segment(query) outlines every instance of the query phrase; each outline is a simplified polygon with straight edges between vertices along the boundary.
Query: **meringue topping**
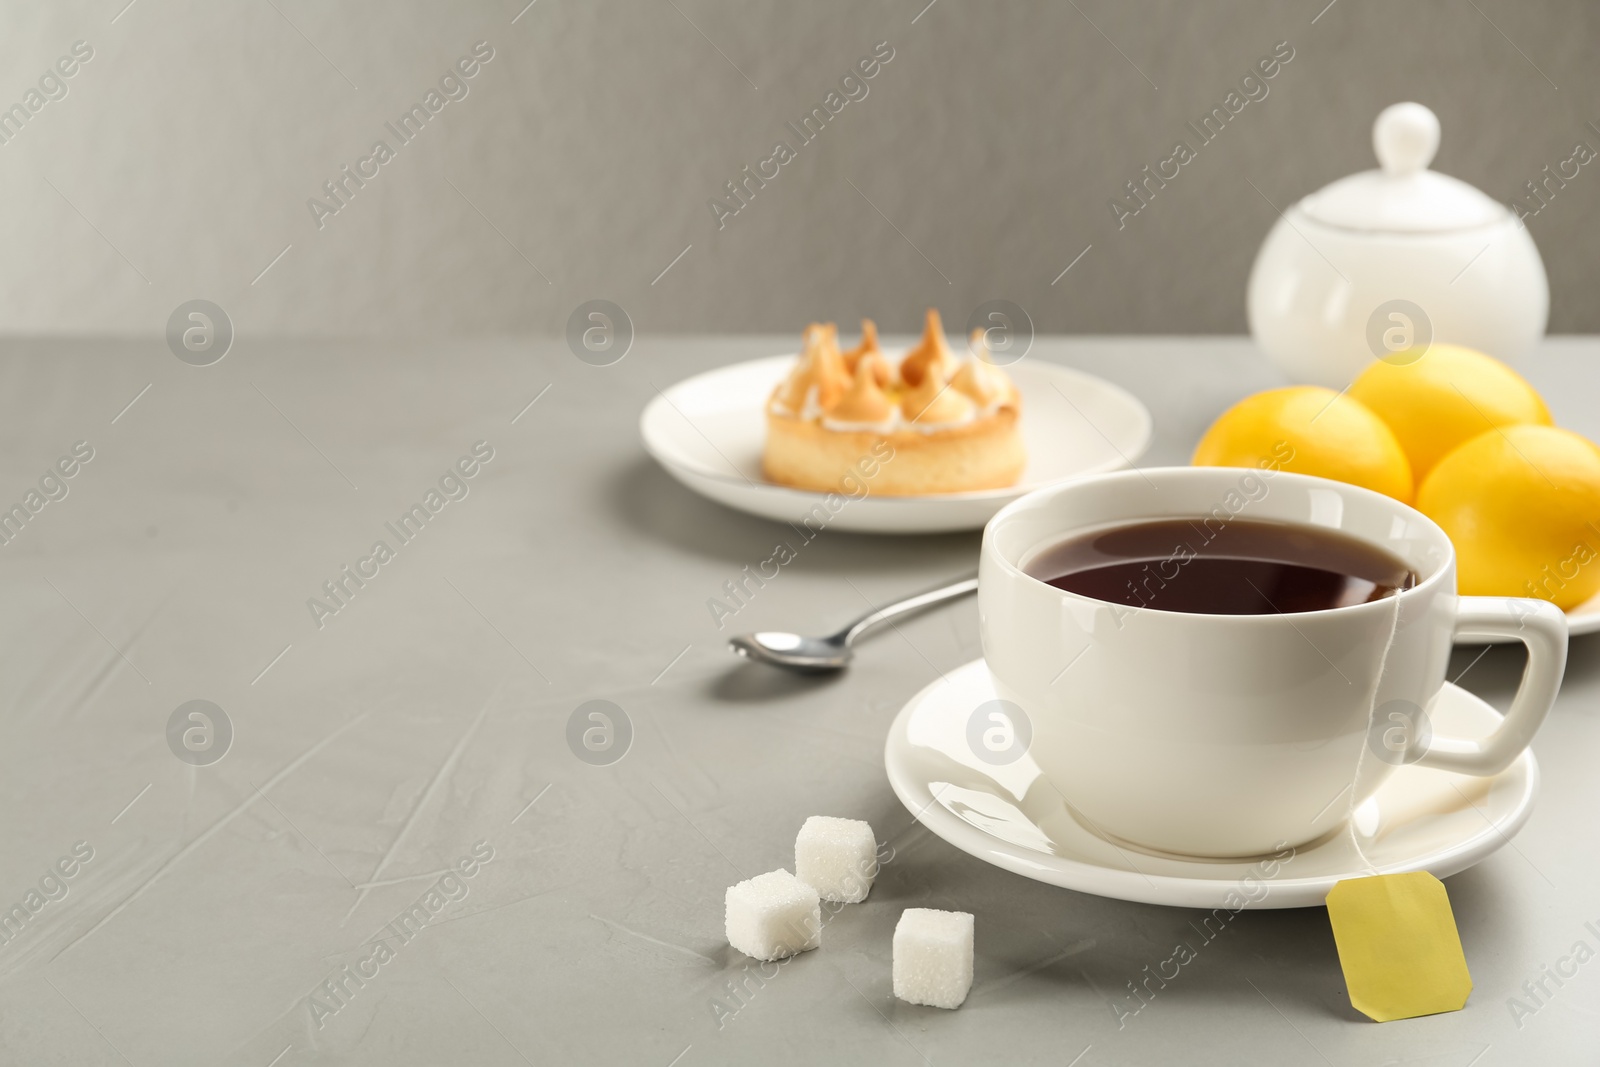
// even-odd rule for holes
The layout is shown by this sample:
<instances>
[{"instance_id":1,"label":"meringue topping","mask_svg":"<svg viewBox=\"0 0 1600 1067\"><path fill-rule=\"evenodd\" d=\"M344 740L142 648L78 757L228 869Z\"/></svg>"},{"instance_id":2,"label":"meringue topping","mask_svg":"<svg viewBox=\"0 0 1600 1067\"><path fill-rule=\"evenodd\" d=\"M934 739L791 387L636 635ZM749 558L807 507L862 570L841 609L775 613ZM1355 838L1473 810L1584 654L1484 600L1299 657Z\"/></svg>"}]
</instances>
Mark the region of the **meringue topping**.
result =
<instances>
[{"instance_id":1,"label":"meringue topping","mask_svg":"<svg viewBox=\"0 0 1600 1067\"><path fill-rule=\"evenodd\" d=\"M971 356L961 364L950 383L952 388L959 391L971 399L981 408L986 410L1012 399L1012 386L1006 374L992 364L983 329L974 329L969 340Z\"/></svg>"},{"instance_id":2,"label":"meringue topping","mask_svg":"<svg viewBox=\"0 0 1600 1067\"><path fill-rule=\"evenodd\" d=\"M900 366L900 375L905 383L914 387L920 385L930 368L936 367L940 370L942 379L947 382L957 369L957 362L949 347L945 337L940 316L936 309L929 308L926 314L924 334L921 340L903 359Z\"/></svg>"},{"instance_id":3,"label":"meringue topping","mask_svg":"<svg viewBox=\"0 0 1600 1067\"><path fill-rule=\"evenodd\" d=\"M915 428L927 431L969 421L976 416L977 407L971 398L950 386L936 364L901 400L901 413Z\"/></svg>"},{"instance_id":4,"label":"meringue topping","mask_svg":"<svg viewBox=\"0 0 1600 1067\"><path fill-rule=\"evenodd\" d=\"M856 373L861 362L865 360L871 365L874 378L880 387L888 386L893 379L893 372L879 345L875 322L865 318L862 322L862 339L857 347L843 353L845 364L852 374Z\"/></svg>"},{"instance_id":5,"label":"meringue topping","mask_svg":"<svg viewBox=\"0 0 1600 1067\"><path fill-rule=\"evenodd\" d=\"M878 384L871 361L858 362L850 388L839 401L827 410L827 421L833 423L860 425L868 424L879 425L892 421L896 408Z\"/></svg>"},{"instance_id":6,"label":"meringue topping","mask_svg":"<svg viewBox=\"0 0 1600 1067\"><path fill-rule=\"evenodd\" d=\"M833 324L813 324L805 331L800 359L788 378L773 395L772 404L777 410L810 418L818 412L830 409L848 389L851 378L837 344L837 330Z\"/></svg>"},{"instance_id":7,"label":"meringue topping","mask_svg":"<svg viewBox=\"0 0 1600 1067\"><path fill-rule=\"evenodd\" d=\"M971 358L957 359L946 344L938 313L930 309L923 339L901 360L897 373L880 346L874 322L864 319L861 343L847 352L841 352L834 324L811 324L804 332L801 355L787 379L774 390L768 405L772 414L816 423L830 431L887 434L902 432L934 433L1018 406L1018 391L1003 370L993 363L981 329L971 334Z\"/></svg>"}]
</instances>

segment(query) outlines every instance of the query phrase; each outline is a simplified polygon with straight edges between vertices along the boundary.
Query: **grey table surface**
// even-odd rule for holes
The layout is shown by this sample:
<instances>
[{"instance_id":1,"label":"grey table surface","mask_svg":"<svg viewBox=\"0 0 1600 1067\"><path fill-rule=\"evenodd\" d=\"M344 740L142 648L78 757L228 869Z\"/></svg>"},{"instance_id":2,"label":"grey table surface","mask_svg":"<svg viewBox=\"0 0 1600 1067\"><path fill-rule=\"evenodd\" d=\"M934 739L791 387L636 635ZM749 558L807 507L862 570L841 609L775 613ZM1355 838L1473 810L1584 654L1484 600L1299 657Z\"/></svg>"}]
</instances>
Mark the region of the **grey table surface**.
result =
<instances>
[{"instance_id":1,"label":"grey table surface","mask_svg":"<svg viewBox=\"0 0 1600 1067\"><path fill-rule=\"evenodd\" d=\"M220 364L191 368L155 340L9 341L0 346L0 501L19 501L80 440L94 453L1 551L0 903L25 907L0 946L0 1062L24 1064L466 1064L953 1063L1502 1064L1595 1063L1600 967L1583 966L1517 1018L1510 1001L1582 941L1600 948L1594 815L1600 808L1600 638L1575 638L1564 693L1536 744L1544 789L1530 824L1505 848L1447 883L1476 987L1464 1012L1378 1025L1350 1008L1324 910L1244 912L1138 1014L1118 1020L1131 983L1170 952L1196 913L1075 894L992 868L921 829L891 795L881 761L886 728L900 705L940 672L980 654L972 602L933 611L871 641L845 676L807 681L734 660L724 646L734 628L828 629L880 601L972 568L978 534L888 538L825 532L719 630L706 601L793 532L691 496L643 455L635 421L654 390L693 372L793 346L788 338L640 338L624 361L603 369L581 364L559 340L289 342L242 338ZM817 812L864 818L897 850L867 900L829 921L823 944L758 985L723 938L723 890L739 878L790 864L798 825ZM1040 339L1028 358L1064 362L1121 383L1151 406L1157 434L1144 463L1182 462L1206 424L1235 398L1280 381L1243 339ZM958 1012L910 1006L891 997L890 933L907 905L976 913L977 978ZM1564 424L1600 438L1600 340L1552 339L1524 368ZM167 727L180 705L199 698L221 707L233 732L225 758L200 767L176 758ZM569 720L590 699L620 706L634 735L624 757L605 767L580 761L568 743ZM1459 682L1503 709L1522 667L1517 647L1457 651ZM494 456L404 545L388 529L481 441ZM349 564L378 570L332 614L307 607ZM361 565L381 538L394 558ZM391 925L418 904L429 921Z\"/></svg>"}]
</instances>

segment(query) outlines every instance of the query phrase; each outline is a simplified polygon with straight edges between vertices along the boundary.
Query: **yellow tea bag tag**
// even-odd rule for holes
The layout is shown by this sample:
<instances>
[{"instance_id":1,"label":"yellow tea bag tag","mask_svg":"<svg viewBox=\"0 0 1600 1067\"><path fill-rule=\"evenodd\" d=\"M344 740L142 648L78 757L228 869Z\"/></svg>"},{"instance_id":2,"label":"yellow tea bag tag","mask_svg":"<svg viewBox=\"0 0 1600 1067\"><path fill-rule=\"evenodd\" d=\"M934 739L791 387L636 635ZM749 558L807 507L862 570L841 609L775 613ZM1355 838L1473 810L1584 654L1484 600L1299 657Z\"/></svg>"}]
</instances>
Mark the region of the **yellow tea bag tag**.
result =
<instances>
[{"instance_id":1,"label":"yellow tea bag tag","mask_svg":"<svg viewBox=\"0 0 1600 1067\"><path fill-rule=\"evenodd\" d=\"M1338 882L1325 899L1352 1006L1376 1021L1383 1022L1463 1009L1473 987L1445 886L1431 873L1422 871L1348 879Z\"/></svg>"}]
</instances>

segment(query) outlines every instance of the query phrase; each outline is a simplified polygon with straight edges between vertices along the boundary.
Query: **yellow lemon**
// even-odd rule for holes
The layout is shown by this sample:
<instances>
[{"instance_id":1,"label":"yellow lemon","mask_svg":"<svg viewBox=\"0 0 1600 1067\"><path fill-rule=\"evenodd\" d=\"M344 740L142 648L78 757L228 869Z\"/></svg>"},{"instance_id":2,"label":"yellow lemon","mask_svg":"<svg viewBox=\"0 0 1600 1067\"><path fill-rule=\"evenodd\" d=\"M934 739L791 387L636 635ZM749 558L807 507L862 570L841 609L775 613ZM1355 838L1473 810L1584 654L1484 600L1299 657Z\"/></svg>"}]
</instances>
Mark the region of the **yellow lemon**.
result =
<instances>
[{"instance_id":1,"label":"yellow lemon","mask_svg":"<svg viewBox=\"0 0 1600 1067\"><path fill-rule=\"evenodd\" d=\"M1521 425L1483 432L1451 452L1436 465L1418 489L1416 507L1447 531L1457 550L1459 591L1466 595L1527 596L1550 600L1565 610L1583 602L1600 590L1600 450L1584 437L1556 427Z\"/></svg>"},{"instance_id":2,"label":"yellow lemon","mask_svg":"<svg viewBox=\"0 0 1600 1067\"><path fill-rule=\"evenodd\" d=\"M1494 358L1472 349L1443 343L1433 344L1418 355L1415 349L1397 353L1370 365L1350 386L1349 395L1361 401L1389 425L1409 459L1413 475L1419 484L1438 461L1462 443L1492 428L1517 424L1552 425L1553 421L1541 397L1521 376Z\"/></svg>"},{"instance_id":3,"label":"yellow lemon","mask_svg":"<svg viewBox=\"0 0 1600 1067\"><path fill-rule=\"evenodd\" d=\"M1243 399L1218 418L1202 438L1192 458L1193 465L1264 467L1320 476L1362 486L1407 502L1412 498L1413 482L1409 463L1393 432L1367 407L1349 397L1321 387L1299 386L1265 391Z\"/></svg>"}]
</instances>

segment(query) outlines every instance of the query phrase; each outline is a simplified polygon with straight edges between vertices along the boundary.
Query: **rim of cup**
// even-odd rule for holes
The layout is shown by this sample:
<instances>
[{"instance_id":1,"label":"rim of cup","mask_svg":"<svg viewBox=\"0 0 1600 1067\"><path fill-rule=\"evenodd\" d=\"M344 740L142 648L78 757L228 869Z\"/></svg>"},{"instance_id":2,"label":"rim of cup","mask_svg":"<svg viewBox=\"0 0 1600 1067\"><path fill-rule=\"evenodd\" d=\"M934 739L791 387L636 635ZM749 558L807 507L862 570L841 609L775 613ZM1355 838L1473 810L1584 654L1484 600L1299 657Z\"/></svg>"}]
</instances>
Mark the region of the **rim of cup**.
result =
<instances>
[{"instance_id":1,"label":"rim of cup","mask_svg":"<svg viewBox=\"0 0 1600 1067\"><path fill-rule=\"evenodd\" d=\"M1133 469L1090 475L1034 490L1005 506L986 524L979 556L983 560L993 559L1008 577L1024 579L1067 600L1138 613L1151 613L1235 625L1251 625L1283 614L1219 614L1196 612L1177 612L1145 606L1116 604L1055 587L1027 572L1018 560L1011 559L995 544L1000 530L1017 517L1056 503L1060 499L1109 483L1124 482L1146 485L1157 476L1204 482L1210 480L1233 486L1243 474L1254 473L1266 480L1311 488L1327 488L1398 512L1419 524L1445 551L1430 573L1410 587L1378 600L1294 613L1296 619L1379 609L1381 605L1435 590L1452 570L1456 551L1448 535L1432 519L1405 502L1360 486L1321 477L1279 470L1269 471L1254 468L1214 466L1168 466ZM1194 517L1185 512L1172 514L1130 514L1123 518L1062 528L1031 545L1021 554L1022 559L1083 532L1145 522ZM1414 561L1402 556L1395 546L1341 526L1298 520L1269 517L1255 520L1327 529L1381 548L1400 558L1416 574L1419 570Z\"/></svg>"}]
</instances>

